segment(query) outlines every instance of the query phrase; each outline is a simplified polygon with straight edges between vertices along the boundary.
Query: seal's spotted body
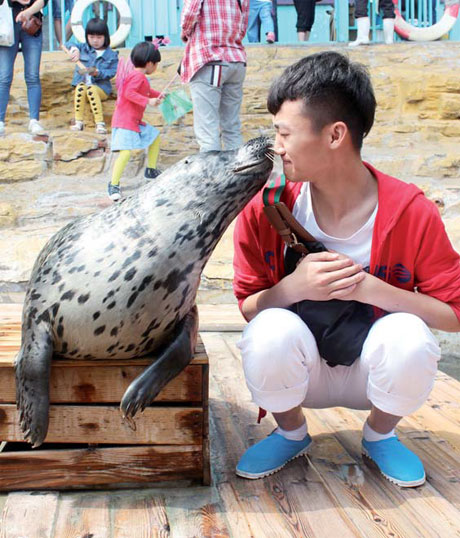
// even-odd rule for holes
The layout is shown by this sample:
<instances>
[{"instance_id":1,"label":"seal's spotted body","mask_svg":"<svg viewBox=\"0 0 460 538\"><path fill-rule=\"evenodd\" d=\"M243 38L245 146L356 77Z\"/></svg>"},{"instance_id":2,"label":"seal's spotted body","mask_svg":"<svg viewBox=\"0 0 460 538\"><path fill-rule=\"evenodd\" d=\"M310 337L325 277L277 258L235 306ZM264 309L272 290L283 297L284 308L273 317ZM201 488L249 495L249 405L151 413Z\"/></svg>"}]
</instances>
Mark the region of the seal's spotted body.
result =
<instances>
[{"instance_id":1,"label":"seal's spotted body","mask_svg":"<svg viewBox=\"0 0 460 538\"><path fill-rule=\"evenodd\" d=\"M16 365L18 407L25 436L35 445L42 443L47 431L49 370L52 354L78 359L134 358L154 351L160 358L130 386L122 401L123 412L132 416L151 401L166 383L184 368L190 359L197 328L195 298L202 270L218 241L229 224L265 182L271 169L271 161L266 155L270 143L264 138L249 142L237 152L199 154L180 161L134 195L97 214L74 221L54 235L39 255L33 270L24 306L22 345Z\"/></svg>"}]
</instances>

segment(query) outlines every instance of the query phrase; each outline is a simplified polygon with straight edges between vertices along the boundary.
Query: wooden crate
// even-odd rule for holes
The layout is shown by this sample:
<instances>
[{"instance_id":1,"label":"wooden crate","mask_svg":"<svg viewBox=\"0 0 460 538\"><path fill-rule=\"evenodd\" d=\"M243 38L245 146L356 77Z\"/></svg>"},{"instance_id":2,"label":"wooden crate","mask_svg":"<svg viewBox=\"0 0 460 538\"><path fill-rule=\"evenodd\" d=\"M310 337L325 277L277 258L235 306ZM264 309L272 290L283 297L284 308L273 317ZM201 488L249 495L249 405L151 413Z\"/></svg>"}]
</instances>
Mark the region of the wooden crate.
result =
<instances>
[{"instance_id":1,"label":"wooden crate","mask_svg":"<svg viewBox=\"0 0 460 538\"><path fill-rule=\"evenodd\" d=\"M194 359L186 369L163 389L154 402L135 418L136 430L122 419L118 404L130 382L150 364L152 359L148 357L132 360L96 361L54 360L52 364L50 387L50 423L45 443L36 450L23 442L15 401L15 383L13 363L20 346L20 309L0 305L0 441L6 442L0 455L0 490L37 489L71 489L95 487L111 488L149 486L155 483L172 480L186 480L199 481L206 485L210 483L208 432L208 360L203 344L199 338Z\"/></svg>"}]
</instances>

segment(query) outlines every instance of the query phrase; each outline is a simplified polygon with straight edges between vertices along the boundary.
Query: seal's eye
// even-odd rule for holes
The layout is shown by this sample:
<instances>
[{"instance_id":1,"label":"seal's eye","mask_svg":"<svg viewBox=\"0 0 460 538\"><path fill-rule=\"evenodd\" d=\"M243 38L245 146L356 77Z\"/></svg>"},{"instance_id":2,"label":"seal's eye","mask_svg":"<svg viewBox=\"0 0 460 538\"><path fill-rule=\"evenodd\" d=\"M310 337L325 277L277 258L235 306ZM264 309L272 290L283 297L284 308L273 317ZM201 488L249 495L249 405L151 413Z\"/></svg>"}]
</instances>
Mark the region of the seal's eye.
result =
<instances>
[{"instance_id":1,"label":"seal's eye","mask_svg":"<svg viewBox=\"0 0 460 538\"><path fill-rule=\"evenodd\" d=\"M186 159L184 162L184 164L189 164L190 162L190 161Z\"/></svg>"}]
</instances>

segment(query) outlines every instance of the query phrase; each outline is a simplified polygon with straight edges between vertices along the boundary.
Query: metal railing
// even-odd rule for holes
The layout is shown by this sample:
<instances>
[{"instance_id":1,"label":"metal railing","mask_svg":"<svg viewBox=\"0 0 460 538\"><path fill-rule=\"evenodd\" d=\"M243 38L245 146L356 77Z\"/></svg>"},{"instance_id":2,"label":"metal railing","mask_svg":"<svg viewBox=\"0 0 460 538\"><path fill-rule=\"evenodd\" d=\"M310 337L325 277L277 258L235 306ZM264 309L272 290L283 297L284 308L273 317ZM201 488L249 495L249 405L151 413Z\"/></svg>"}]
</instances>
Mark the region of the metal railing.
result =
<instances>
[{"instance_id":1,"label":"metal railing","mask_svg":"<svg viewBox=\"0 0 460 538\"><path fill-rule=\"evenodd\" d=\"M131 47L138 41L151 38L157 35L168 35L173 45L180 45L180 15L184 0L127 0L132 13L133 23L130 34L126 42L126 47ZM444 12L444 0L399 0L399 8L406 21L416 27L427 27L437 22ZM346 42L354 39L356 26L353 16L353 1L349 2L345 0L334 0L329 11L332 22L331 27L333 31L324 37L324 42ZM58 45L53 24L55 7L59 3L61 13L60 22L62 35L66 36L65 29L67 23L70 27L70 6L75 0L50 0L44 11L44 50L52 51L56 49ZM104 0L99 0L90 5L85 11L83 19L83 25L93 16L99 16L105 19L108 24L111 34L117 29L118 11L111 3ZM369 0L369 13L371 20L371 37L373 41L381 40L382 21L376 10L376 0ZM282 25L287 8L291 9L292 0L278 0L278 25ZM456 25L457 30L451 33L451 39L460 41L460 21ZM284 42L295 42L296 27L292 27L292 39Z\"/></svg>"}]
</instances>

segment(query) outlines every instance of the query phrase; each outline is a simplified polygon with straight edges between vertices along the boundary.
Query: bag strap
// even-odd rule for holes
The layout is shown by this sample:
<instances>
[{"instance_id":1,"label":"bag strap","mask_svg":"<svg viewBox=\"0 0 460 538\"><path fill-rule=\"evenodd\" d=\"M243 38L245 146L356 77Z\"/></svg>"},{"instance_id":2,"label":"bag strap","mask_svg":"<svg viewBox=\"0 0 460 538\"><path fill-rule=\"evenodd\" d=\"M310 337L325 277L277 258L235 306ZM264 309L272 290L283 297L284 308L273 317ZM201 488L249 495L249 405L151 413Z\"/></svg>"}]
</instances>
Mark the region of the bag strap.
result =
<instances>
[{"instance_id":1,"label":"bag strap","mask_svg":"<svg viewBox=\"0 0 460 538\"><path fill-rule=\"evenodd\" d=\"M316 239L306 230L301 225L295 218L284 202L280 201L281 195L286 184L286 179L284 173L272 180L268 186L264 189L263 194L264 212L271 224L281 237L288 247L303 255L309 254L308 249L299 240L307 242L316 242Z\"/></svg>"},{"instance_id":2,"label":"bag strap","mask_svg":"<svg viewBox=\"0 0 460 538\"><path fill-rule=\"evenodd\" d=\"M241 0L237 0L241 13L242 11L242 7Z\"/></svg>"}]
</instances>

